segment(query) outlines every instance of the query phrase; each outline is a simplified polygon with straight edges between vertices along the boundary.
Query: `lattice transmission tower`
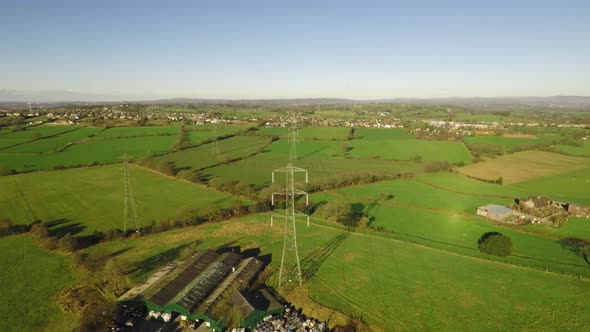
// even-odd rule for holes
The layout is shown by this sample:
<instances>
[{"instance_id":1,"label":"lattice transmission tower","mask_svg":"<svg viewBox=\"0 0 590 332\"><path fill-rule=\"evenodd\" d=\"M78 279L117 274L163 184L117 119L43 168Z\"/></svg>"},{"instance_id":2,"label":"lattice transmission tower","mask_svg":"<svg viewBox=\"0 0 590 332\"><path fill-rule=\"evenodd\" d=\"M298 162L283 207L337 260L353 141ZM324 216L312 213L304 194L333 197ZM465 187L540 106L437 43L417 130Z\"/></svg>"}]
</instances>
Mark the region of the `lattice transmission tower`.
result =
<instances>
[{"instance_id":1,"label":"lattice transmission tower","mask_svg":"<svg viewBox=\"0 0 590 332\"><path fill-rule=\"evenodd\" d=\"M136 206L129 170L128 161L128 156L126 153L123 157L124 181L125 194L124 201L124 209L123 232L126 233L129 226L135 227L135 231L139 234L141 227L141 222L138 216Z\"/></svg>"},{"instance_id":2,"label":"lattice transmission tower","mask_svg":"<svg viewBox=\"0 0 590 332\"><path fill-rule=\"evenodd\" d=\"M272 182L275 183L275 173L284 173L286 179L284 191L272 193L271 200L271 204L274 205L274 195L285 196L285 214L282 216L271 216L271 224L272 226L274 217L280 217L284 218L283 233L283 247L279 272L278 289L280 293L294 286L302 286L302 277L300 261L298 252L296 223L297 217L306 217L308 227L309 225L309 216L297 211L295 207L295 199L299 196L306 195L306 204L308 204L308 196L306 192L296 189L295 184L295 174L305 174L305 182L308 182L308 174L307 170L294 166L292 162L297 159L295 146L298 139L297 128L292 126L289 130L289 136L291 144L291 152L290 161L286 166L272 171Z\"/></svg>"},{"instance_id":3,"label":"lattice transmission tower","mask_svg":"<svg viewBox=\"0 0 590 332\"><path fill-rule=\"evenodd\" d=\"M291 143L291 147L290 158L291 163L297 161L297 156L296 145L299 141L299 136L298 129L296 126L292 126L289 128L289 132L288 137Z\"/></svg>"},{"instance_id":4,"label":"lattice transmission tower","mask_svg":"<svg viewBox=\"0 0 590 332\"><path fill-rule=\"evenodd\" d=\"M214 130L214 134L213 149L213 153L217 155L219 155L219 148L217 132L217 128L215 125Z\"/></svg>"}]
</instances>

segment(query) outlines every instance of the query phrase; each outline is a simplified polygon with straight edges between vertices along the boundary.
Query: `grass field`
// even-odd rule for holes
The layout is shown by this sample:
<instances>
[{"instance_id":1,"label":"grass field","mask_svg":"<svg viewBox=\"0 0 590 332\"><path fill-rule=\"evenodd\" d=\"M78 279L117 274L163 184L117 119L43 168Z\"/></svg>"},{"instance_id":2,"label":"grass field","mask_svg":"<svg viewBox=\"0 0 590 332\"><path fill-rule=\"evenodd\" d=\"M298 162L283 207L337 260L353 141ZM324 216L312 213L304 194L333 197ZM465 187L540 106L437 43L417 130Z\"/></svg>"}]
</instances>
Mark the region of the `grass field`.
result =
<instances>
[{"instance_id":1,"label":"grass field","mask_svg":"<svg viewBox=\"0 0 590 332\"><path fill-rule=\"evenodd\" d=\"M178 130L178 126L147 126L145 127L112 127L102 131L96 135L96 138L102 138L107 139L116 138L135 137L144 136L167 135L171 135L176 136Z\"/></svg>"},{"instance_id":2,"label":"grass field","mask_svg":"<svg viewBox=\"0 0 590 332\"><path fill-rule=\"evenodd\" d=\"M527 137L509 137L489 135L482 135L478 136L466 137L464 139L466 144L478 144L495 145L500 146L507 152L515 148L526 146L531 146L538 143L543 142L551 142L559 139L559 137L551 136Z\"/></svg>"},{"instance_id":3,"label":"grass field","mask_svg":"<svg viewBox=\"0 0 590 332\"><path fill-rule=\"evenodd\" d=\"M79 127L74 130L49 137L39 139L3 150L2 152L38 153L47 153L56 152L60 149L66 147L66 145L90 139L94 135L100 132L104 128L90 127L87 128Z\"/></svg>"},{"instance_id":4,"label":"grass field","mask_svg":"<svg viewBox=\"0 0 590 332\"><path fill-rule=\"evenodd\" d=\"M361 138L350 141L351 151L347 154L351 157L356 158L374 159L376 158L398 160L409 160L413 158L418 157L425 161L441 161L445 160L453 163L466 162L470 162L472 158L470 153L463 143L457 142L418 140L413 137L408 135L401 129L363 129L355 130L355 135Z\"/></svg>"},{"instance_id":5,"label":"grass field","mask_svg":"<svg viewBox=\"0 0 590 332\"><path fill-rule=\"evenodd\" d=\"M0 331L66 331L72 328L56 302L54 296L75 281L76 276L71 270L64 257L42 251L35 246L30 238L21 236L0 238L0 267L0 292L1 296L0 307Z\"/></svg>"},{"instance_id":6,"label":"grass field","mask_svg":"<svg viewBox=\"0 0 590 332\"><path fill-rule=\"evenodd\" d=\"M564 153L575 156L579 156L590 157L590 142L586 141L585 140L583 146L580 147L568 145L555 145L552 147L563 153Z\"/></svg>"},{"instance_id":7,"label":"grass field","mask_svg":"<svg viewBox=\"0 0 590 332\"><path fill-rule=\"evenodd\" d=\"M413 163L405 161L377 160L366 161L368 160L347 158L342 149L343 142L333 141L306 141L302 140L297 145L298 158L296 162L297 166L306 168L309 172L311 179L342 176L356 173L393 174L409 172L418 174L422 172L423 165L419 163ZM207 170L206 174L217 176L227 180L244 180L251 184L260 185L268 184L271 179L270 172L274 169L285 166L289 162L290 154L290 146L288 141L282 139L272 143L263 153L231 164L225 164Z\"/></svg>"},{"instance_id":8,"label":"grass field","mask_svg":"<svg viewBox=\"0 0 590 332\"><path fill-rule=\"evenodd\" d=\"M298 225L299 245L306 288L310 290L314 299L322 305L340 310L349 315L363 319L372 326L384 331L419 330L470 330L487 331L532 329L537 330L581 330L590 327L583 314L588 303L585 292L590 285L588 281L554 274L520 268L397 241L376 235L362 233L347 233L335 228L313 222L308 229L302 223ZM269 228L267 214L168 232L142 238L104 244L90 250L125 251L117 257L131 266L146 266L145 270L134 275L137 281L156 268L146 262L158 262L162 264L168 259L172 259L182 245L196 241L199 248L215 248L221 246L241 246L242 250L250 248L261 248L261 254L272 254L273 260L270 268L276 268L282 244L279 227Z\"/></svg>"},{"instance_id":9,"label":"grass field","mask_svg":"<svg viewBox=\"0 0 590 332\"><path fill-rule=\"evenodd\" d=\"M383 182L367 185L350 187L327 193L313 194L310 199L315 203L334 200L343 200L363 204L366 213L373 218L371 226L380 227L393 232L401 238L422 244L468 255L478 254L477 241L485 232L497 231L510 236L514 244L514 257L509 258L511 262L539 268L548 267L556 271L576 273L590 276L590 271L583 258L573 253L558 242L559 238L545 226L531 227L529 233L523 232L519 229L495 225L489 221L475 215L475 209L479 206L490 204L506 205L513 202L512 197L483 196L483 191L479 194L469 194L435 188L422 183L418 179ZM393 198L384 201L380 199L381 193L391 194ZM590 232L590 225L587 230L576 235L581 238ZM575 227L567 230L570 234L575 231Z\"/></svg>"},{"instance_id":10,"label":"grass field","mask_svg":"<svg viewBox=\"0 0 590 332\"><path fill-rule=\"evenodd\" d=\"M472 177L488 180L494 180L502 176L504 183L514 183L545 176L568 172L583 168L590 166L590 162L587 159L567 156L548 152L536 151L524 151L509 155L506 155L490 160L459 168L459 173Z\"/></svg>"},{"instance_id":11,"label":"grass field","mask_svg":"<svg viewBox=\"0 0 590 332\"><path fill-rule=\"evenodd\" d=\"M36 137L46 137L56 135L65 132L77 129L77 126L66 126L60 125L44 124L46 125L33 126L25 128L25 130L20 131L3 133L1 136L3 138L21 138L32 139Z\"/></svg>"},{"instance_id":12,"label":"grass field","mask_svg":"<svg viewBox=\"0 0 590 332\"><path fill-rule=\"evenodd\" d=\"M118 164L109 166L74 169L64 171L32 173L5 177L0 177L0 205L1 217L10 217L15 223L28 224L37 219L47 222L52 221L66 221L58 227L69 229L74 233L89 234L95 230L102 231L114 228L123 228L124 189L122 165ZM188 208L203 208L212 201L226 208L234 202L232 196L194 184L169 178L151 171L133 167L130 172L139 216L145 224L165 218L175 217L179 209Z\"/></svg>"},{"instance_id":13,"label":"grass field","mask_svg":"<svg viewBox=\"0 0 590 332\"><path fill-rule=\"evenodd\" d=\"M107 129L96 127L58 126L43 125L20 132L0 136L0 148L6 147L0 151L0 165L9 168L22 172L34 170L47 170L59 166L87 165L95 162L100 163L107 163L120 162L122 155L126 153L135 158L139 158L149 155L168 152L176 139L177 127L119 127ZM35 139L32 137L36 134L41 136Z\"/></svg>"},{"instance_id":14,"label":"grass field","mask_svg":"<svg viewBox=\"0 0 590 332\"><path fill-rule=\"evenodd\" d=\"M311 140L346 140L350 132L351 128L343 127L304 127L299 130L299 135L300 139Z\"/></svg>"},{"instance_id":15,"label":"grass field","mask_svg":"<svg viewBox=\"0 0 590 332\"><path fill-rule=\"evenodd\" d=\"M21 144L26 142L30 140L31 139L25 138L3 138L1 135L0 137L0 150L5 150L5 149L17 144Z\"/></svg>"},{"instance_id":16,"label":"grass field","mask_svg":"<svg viewBox=\"0 0 590 332\"><path fill-rule=\"evenodd\" d=\"M528 180L510 185L513 188L536 195L543 195L558 200L569 201L585 205L590 206L590 168L585 168L580 170Z\"/></svg>"},{"instance_id":17,"label":"grass field","mask_svg":"<svg viewBox=\"0 0 590 332\"><path fill-rule=\"evenodd\" d=\"M587 314L590 267L582 257L558 243L561 238L573 236L590 241L590 222L584 218L573 218L560 229L540 225L514 226L496 225L474 213L476 207L490 203L508 205L517 197L536 195L590 205L590 159L537 151L520 152L460 168L458 172L423 173L424 163L407 161L419 155L425 161L469 162L473 159L463 143L419 140L400 129L355 129L354 140L346 140L350 127L309 127L301 129L296 165L308 169L310 180L347 176L356 173L390 174L412 173L415 177L315 193L309 197L312 202L342 200L362 204L372 227L382 227L382 231L360 228L351 233L336 223L314 219L308 229L300 222L297 230L305 287L317 303L363 320L380 331L434 330L469 331L558 330L590 330ZM288 128L267 128L218 141L219 154L215 153L213 143L199 145L214 134L213 125L185 126L185 139L197 146L170 153L178 131L177 126L116 128L103 129L45 125L14 133L1 133L0 149L0 165L25 171L97 162L114 163L126 152L136 159L156 154L154 159L171 163L177 169L199 170L202 176L243 181L263 187L270 182L272 170L288 164L291 149L286 136ZM38 172L0 177L0 218L7 217L22 225L37 219L56 222L50 230L80 235L122 227L124 194L122 164L46 172ZM52 331L70 329L50 296L76 279L63 258L37 249L26 236L0 238L0 248L9 254L0 257L0 276L0 330L30 330L41 325ZM277 270L283 242L280 224L270 228L268 213L222 222L171 230L167 232L105 243L83 249L87 253L98 249L115 254L128 269L130 278L136 283L177 256L185 245L194 244L200 249L239 246L243 249L259 248L262 254L272 254L271 270ZM204 208L212 202L226 208L235 202L236 197L132 165L131 176L139 213L144 223L175 217L180 210ZM479 251L476 243L483 233L497 230L513 240L513 255L505 258L487 256ZM533 138L485 137L493 143L509 147ZM248 126L216 126L218 136L236 132ZM503 176L504 185L493 184L469 178L463 175L492 180ZM319 310L309 313L324 319L336 317ZM41 268L40 281L29 281ZM300 294L289 294L288 298L300 302ZM280 140L270 143L270 136L279 136ZM59 152L54 152L71 142L75 143ZM14 306L23 297L25 306Z\"/></svg>"},{"instance_id":18,"label":"grass field","mask_svg":"<svg viewBox=\"0 0 590 332\"><path fill-rule=\"evenodd\" d=\"M216 165L237 158L243 158L255 153L269 143L270 139L265 137L251 136L238 136L218 141L219 154L216 154L213 143L201 145L196 147L186 149L165 155L156 159L173 163L174 167L180 169L188 169L198 170Z\"/></svg>"},{"instance_id":19,"label":"grass field","mask_svg":"<svg viewBox=\"0 0 590 332\"><path fill-rule=\"evenodd\" d=\"M253 126L251 124L237 125L213 124L208 124L206 125L195 125L185 126L184 130L185 130L187 136L190 143L194 145L202 143L204 140L213 138L216 136L223 136L225 135L239 132L241 130L246 129Z\"/></svg>"}]
</instances>

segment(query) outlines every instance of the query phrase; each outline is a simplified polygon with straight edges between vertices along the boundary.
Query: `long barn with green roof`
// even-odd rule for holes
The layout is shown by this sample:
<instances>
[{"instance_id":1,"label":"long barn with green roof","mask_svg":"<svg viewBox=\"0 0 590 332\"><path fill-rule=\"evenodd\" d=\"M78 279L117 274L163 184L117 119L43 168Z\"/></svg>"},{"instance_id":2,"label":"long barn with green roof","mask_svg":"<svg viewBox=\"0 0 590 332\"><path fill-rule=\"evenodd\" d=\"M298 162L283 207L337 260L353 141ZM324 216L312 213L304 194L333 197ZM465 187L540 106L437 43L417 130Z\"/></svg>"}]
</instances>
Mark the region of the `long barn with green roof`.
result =
<instances>
[{"instance_id":1,"label":"long barn with green roof","mask_svg":"<svg viewBox=\"0 0 590 332\"><path fill-rule=\"evenodd\" d=\"M253 257L242 259L240 255L231 252L219 253L207 250L199 253L181 262L168 264L155 273L150 277L130 290L119 298L119 302L141 302L146 306L151 315L155 316L170 315L175 312L190 320L200 322L206 321L212 330L223 331L227 322L226 318L219 308L227 309L228 304L220 302L233 297L236 292L249 286L251 282L264 267L261 261ZM251 325L252 317L242 317L242 322ZM271 310L265 310L276 312L278 307L266 308Z\"/></svg>"}]
</instances>

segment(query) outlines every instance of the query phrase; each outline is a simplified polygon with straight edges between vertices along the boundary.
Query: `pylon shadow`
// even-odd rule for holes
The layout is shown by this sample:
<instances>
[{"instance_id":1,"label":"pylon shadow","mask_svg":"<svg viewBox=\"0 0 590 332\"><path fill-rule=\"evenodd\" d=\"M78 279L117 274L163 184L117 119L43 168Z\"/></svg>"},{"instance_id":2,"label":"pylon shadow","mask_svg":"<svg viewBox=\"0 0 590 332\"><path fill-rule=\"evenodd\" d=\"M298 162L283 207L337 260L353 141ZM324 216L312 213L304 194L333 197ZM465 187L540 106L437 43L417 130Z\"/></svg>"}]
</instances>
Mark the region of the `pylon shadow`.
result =
<instances>
[{"instance_id":1,"label":"pylon shadow","mask_svg":"<svg viewBox=\"0 0 590 332\"><path fill-rule=\"evenodd\" d=\"M301 267L302 279L303 283L304 283L310 280L323 264L331 255L342 243L345 240L350 236L350 233L346 232L338 235L328 241L321 246L316 249L301 261Z\"/></svg>"}]
</instances>

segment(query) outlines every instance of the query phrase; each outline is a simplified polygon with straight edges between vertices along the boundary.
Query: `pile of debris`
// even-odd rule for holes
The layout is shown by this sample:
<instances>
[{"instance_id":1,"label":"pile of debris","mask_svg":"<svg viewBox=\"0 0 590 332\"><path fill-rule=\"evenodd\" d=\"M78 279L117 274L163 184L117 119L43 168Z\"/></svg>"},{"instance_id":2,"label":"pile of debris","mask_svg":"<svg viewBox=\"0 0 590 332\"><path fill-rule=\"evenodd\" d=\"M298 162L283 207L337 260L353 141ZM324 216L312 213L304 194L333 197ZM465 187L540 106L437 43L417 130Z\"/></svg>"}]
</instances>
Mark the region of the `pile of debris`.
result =
<instances>
[{"instance_id":1,"label":"pile of debris","mask_svg":"<svg viewBox=\"0 0 590 332\"><path fill-rule=\"evenodd\" d=\"M286 308L282 315L274 315L265 317L262 321L259 322L253 330L255 332L272 332L276 331L281 332L322 332L326 331L326 324L323 322L319 322L313 319L306 318L305 316L290 308Z\"/></svg>"}]
</instances>

